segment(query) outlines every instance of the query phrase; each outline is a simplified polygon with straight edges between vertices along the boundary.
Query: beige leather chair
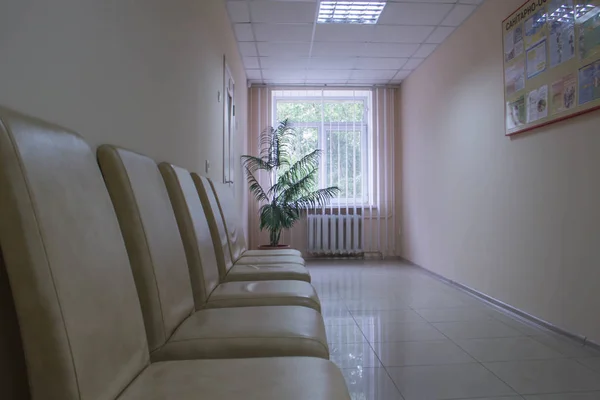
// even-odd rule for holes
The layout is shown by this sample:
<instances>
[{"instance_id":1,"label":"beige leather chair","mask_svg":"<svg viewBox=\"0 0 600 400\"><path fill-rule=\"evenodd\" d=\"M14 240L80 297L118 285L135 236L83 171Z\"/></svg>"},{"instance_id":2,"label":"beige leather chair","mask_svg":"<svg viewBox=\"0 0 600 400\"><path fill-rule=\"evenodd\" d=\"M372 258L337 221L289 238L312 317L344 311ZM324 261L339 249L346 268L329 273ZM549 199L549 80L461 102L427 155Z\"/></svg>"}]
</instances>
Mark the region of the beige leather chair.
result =
<instances>
[{"instance_id":1,"label":"beige leather chair","mask_svg":"<svg viewBox=\"0 0 600 400\"><path fill-rule=\"evenodd\" d=\"M321 310L320 302L313 286L307 282L294 280L280 281L245 281L223 282L215 286L215 282L220 277L213 238L209 229L206 214L198 196L196 188L189 171L163 162L159 167L165 181L183 240L189 266L192 276L196 277L192 281L198 304L203 302L204 297L203 293L209 293L207 307L223 307L234 306L241 302L254 304L259 301L261 305L301 305L313 308L317 311ZM202 281L201 276L213 278Z\"/></svg>"},{"instance_id":2,"label":"beige leather chair","mask_svg":"<svg viewBox=\"0 0 600 400\"><path fill-rule=\"evenodd\" d=\"M98 158L123 234L140 299L153 360L282 356L311 356L329 358L329 353L323 320L318 310L301 306L250 306L270 304L268 298L255 297L255 302L241 298L248 295L242 291L228 300L246 307L205 310L210 301L212 291L204 291L196 313L194 298L186 256L169 197L157 165L152 159L133 152L106 145L98 148ZM208 289L217 288L218 272L211 274L193 274L198 280L207 277ZM290 292L290 303L296 301ZM301 296L298 302L307 301Z\"/></svg>"},{"instance_id":3,"label":"beige leather chair","mask_svg":"<svg viewBox=\"0 0 600 400\"><path fill-rule=\"evenodd\" d=\"M1 251L0 252L0 398L14 400L26 400L30 398L25 361L18 323L11 291Z\"/></svg>"},{"instance_id":4,"label":"beige leather chair","mask_svg":"<svg viewBox=\"0 0 600 400\"><path fill-rule=\"evenodd\" d=\"M175 361L151 363L141 309L128 257L113 207L90 147L77 135L59 127L0 108L0 242L12 291L25 354L32 400L189 400L210 399L247 400L350 400L341 372L329 360L307 357ZM186 314L186 310L177 310L177 314Z\"/></svg>"},{"instance_id":5,"label":"beige leather chair","mask_svg":"<svg viewBox=\"0 0 600 400\"><path fill-rule=\"evenodd\" d=\"M237 205L231 189L228 185L221 183L217 183L207 178L211 188L216 198L222 220L223 220L229 243L232 259L237 261L241 258L258 257L266 257L269 263L277 263L278 256L285 256L302 257L301 252L295 249L252 250L248 250L242 227L238 224L241 218L236 211Z\"/></svg>"},{"instance_id":6,"label":"beige leather chair","mask_svg":"<svg viewBox=\"0 0 600 400\"><path fill-rule=\"evenodd\" d=\"M221 279L228 281L267 280L297 280L310 282L311 278L302 258L297 256L282 256L278 257L279 262L272 264L268 262L273 257L254 257L240 258L234 263L228 237L215 195L207 179L192 172L192 176L205 211L213 240L219 268ZM300 259L302 264L293 260Z\"/></svg>"}]
</instances>

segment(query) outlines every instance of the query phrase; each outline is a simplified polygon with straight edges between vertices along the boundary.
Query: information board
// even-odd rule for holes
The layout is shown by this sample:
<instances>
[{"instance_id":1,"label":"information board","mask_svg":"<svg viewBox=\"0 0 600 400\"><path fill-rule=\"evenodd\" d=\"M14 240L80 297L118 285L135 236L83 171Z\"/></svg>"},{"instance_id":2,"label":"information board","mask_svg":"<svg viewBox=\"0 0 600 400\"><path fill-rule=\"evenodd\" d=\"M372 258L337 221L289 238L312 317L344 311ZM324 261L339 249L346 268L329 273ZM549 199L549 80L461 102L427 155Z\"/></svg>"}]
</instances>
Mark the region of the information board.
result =
<instances>
[{"instance_id":1,"label":"information board","mask_svg":"<svg viewBox=\"0 0 600 400\"><path fill-rule=\"evenodd\" d=\"M506 134L512 135L582 114L600 108L600 0L530 0L503 21L504 63Z\"/></svg>"}]
</instances>

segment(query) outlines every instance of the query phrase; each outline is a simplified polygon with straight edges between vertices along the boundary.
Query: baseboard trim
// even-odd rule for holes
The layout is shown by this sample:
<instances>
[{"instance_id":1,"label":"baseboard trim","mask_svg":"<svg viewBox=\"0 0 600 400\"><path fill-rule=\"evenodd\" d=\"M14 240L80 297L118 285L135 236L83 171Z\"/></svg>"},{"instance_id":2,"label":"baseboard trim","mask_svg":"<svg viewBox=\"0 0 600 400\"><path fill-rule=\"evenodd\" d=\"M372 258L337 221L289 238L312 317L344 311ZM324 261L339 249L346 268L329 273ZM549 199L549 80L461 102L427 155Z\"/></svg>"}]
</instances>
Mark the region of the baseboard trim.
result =
<instances>
[{"instance_id":1,"label":"baseboard trim","mask_svg":"<svg viewBox=\"0 0 600 400\"><path fill-rule=\"evenodd\" d=\"M428 269L400 256L400 260L422 270L423 271L436 279L456 288L463 292L479 299L510 314L518 319L524 320L525 322L532 323L546 329L565 337L578 343L583 346L586 346L596 350L600 351L600 344L595 342L584 336L569 331L519 309L465 285L447 278L442 275Z\"/></svg>"}]
</instances>

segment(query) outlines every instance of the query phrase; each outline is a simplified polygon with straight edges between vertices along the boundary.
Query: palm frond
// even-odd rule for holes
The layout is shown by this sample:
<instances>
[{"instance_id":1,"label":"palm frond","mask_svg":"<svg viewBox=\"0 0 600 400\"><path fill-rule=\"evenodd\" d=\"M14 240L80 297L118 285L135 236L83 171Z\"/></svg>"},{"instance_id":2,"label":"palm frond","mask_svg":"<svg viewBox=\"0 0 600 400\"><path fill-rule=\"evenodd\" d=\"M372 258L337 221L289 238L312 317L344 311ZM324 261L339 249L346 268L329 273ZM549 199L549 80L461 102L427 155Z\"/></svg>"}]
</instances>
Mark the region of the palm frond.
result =
<instances>
[{"instance_id":1,"label":"palm frond","mask_svg":"<svg viewBox=\"0 0 600 400\"><path fill-rule=\"evenodd\" d=\"M322 153L321 149L317 149L312 152L306 155L298 161L291 166L288 170L281 175L285 181L294 181L299 179L312 171L317 169L319 165L320 157Z\"/></svg>"},{"instance_id":2,"label":"palm frond","mask_svg":"<svg viewBox=\"0 0 600 400\"><path fill-rule=\"evenodd\" d=\"M246 169L247 177L250 191L258 202L269 202L269 198L267 194L258 181L254 174L248 169Z\"/></svg>"},{"instance_id":3,"label":"palm frond","mask_svg":"<svg viewBox=\"0 0 600 400\"><path fill-rule=\"evenodd\" d=\"M328 203L331 199L335 197L339 194L340 190L338 187L333 186L326 188L317 190L295 200L294 203L296 207L300 209L321 207Z\"/></svg>"},{"instance_id":4,"label":"palm frond","mask_svg":"<svg viewBox=\"0 0 600 400\"><path fill-rule=\"evenodd\" d=\"M313 168L303 177L296 181L292 181L285 179L282 175L275 186L279 186L278 194L272 193L269 194L276 196L277 201L285 203L293 202L297 199L309 194L314 186L317 182L318 178L317 174L318 170L317 168Z\"/></svg>"},{"instance_id":5,"label":"palm frond","mask_svg":"<svg viewBox=\"0 0 600 400\"><path fill-rule=\"evenodd\" d=\"M279 124L277 128L271 127L267 128L260 136L260 154L261 158L271 165L278 167L289 166L290 150L292 139L296 134L290 121L286 119Z\"/></svg>"},{"instance_id":6,"label":"palm frond","mask_svg":"<svg viewBox=\"0 0 600 400\"><path fill-rule=\"evenodd\" d=\"M259 157L247 155L245 155L241 157L242 159L242 166L247 170L253 173L259 170L264 170L269 172L273 171L273 166L263 159Z\"/></svg>"},{"instance_id":7,"label":"palm frond","mask_svg":"<svg viewBox=\"0 0 600 400\"><path fill-rule=\"evenodd\" d=\"M291 228L296 221L300 219L300 210L292 205L280 205L272 203L264 204L260 209L260 222L259 227L261 230L266 229L274 231Z\"/></svg>"}]
</instances>

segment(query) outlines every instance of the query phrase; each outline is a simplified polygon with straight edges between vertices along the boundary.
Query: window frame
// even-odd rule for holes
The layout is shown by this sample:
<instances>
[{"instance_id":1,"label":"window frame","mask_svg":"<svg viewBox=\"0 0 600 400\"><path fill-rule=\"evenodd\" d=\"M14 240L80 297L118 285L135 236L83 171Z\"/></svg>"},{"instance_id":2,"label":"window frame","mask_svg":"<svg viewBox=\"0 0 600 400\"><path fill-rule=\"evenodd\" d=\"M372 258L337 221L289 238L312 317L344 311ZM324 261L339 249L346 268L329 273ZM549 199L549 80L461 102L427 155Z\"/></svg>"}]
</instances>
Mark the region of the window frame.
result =
<instances>
[{"instance_id":1,"label":"window frame","mask_svg":"<svg viewBox=\"0 0 600 400\"><path fill-rule=\"evenodd\" d=\"M332 199L325 208L354 207L372 207L374 202L373 167L373 143L372 108L372 93L365 90L348 90L349 93L360 91L362 95L336 96L329 96L325 95L317 96L285 96L286 90L273 90L271 98L271 119L274 127L278 124L277 117L277 105L279 101L300 103L305 102L355 102L359 101L363 103L363 120L352 124L352 129L361 130L361 171L365 177L362 181L362 195L356 198L338 197ZM326 147L326 140L328 132L348 130L348 123L342 122L333 122L325 123L322 117L322 121L306 122L293 122L294 126L305 128L313 128L317 129L319 148L323 149L323 156L319 169L319 188L326 187L328 171L321 166L326 165L327 152ZM284 92L281 96L277 92ZM332 89L332 91L341 91Z\"/></svg>"}]
</instances>

